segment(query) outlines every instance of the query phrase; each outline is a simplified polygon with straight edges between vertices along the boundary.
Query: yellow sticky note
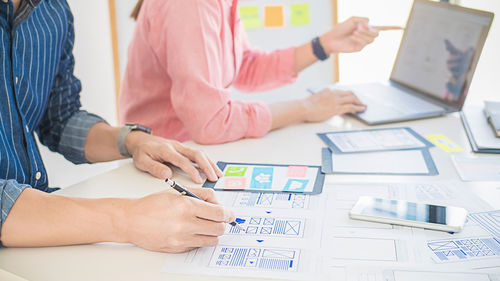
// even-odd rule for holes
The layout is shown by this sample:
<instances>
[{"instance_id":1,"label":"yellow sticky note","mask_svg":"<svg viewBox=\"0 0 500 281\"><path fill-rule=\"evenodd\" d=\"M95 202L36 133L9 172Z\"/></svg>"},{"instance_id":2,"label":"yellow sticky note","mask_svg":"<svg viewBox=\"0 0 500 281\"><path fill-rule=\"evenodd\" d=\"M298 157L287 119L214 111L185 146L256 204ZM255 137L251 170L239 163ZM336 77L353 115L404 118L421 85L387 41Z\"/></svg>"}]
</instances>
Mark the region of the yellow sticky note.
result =
<instances>
[{"instance_id":1,"label":"yellow sticky note","mask_svg":"<svg viewBox=\"0 0 500 281\"><path fill-rule=\"evenodd\" d=\"M267 27L283 27L284 25L284 17L283 6L278 5L276 6L265 6L264 10L265 12L264 26Z\"/></svg>"},{"instance_id":2,"label":"yellow sticky note","mask_svg":"<svg viewBox=\"0 0 500 281\"><path fill-rule=\"evenodd\" d=\"M436 134L438 135L430 135L425 137L434 144L442 149L447 152L460 152L464 150L458 145L452 141L447 137L441 134Z\"/></svg>"},{"instance_id":3,"label":"yellow sticky note","mask_svg":"<svg viewBox=\"0 0 500 281\"><path fill-rule=\"evenodd\" d=\"M239 12L241 20L246 30L261 28L261 21L259 13L259 7L257 6L241 6L243 7L239 7Z\"/></svg>"},{"instance_id":4,"label":"yellow sticky note","mask_svg":"<svg viewBox=\"0 0 500 281\"><path fill-rule=\"evenodd\" d=\"M302 26L309 25L310 23L310 7L308 3L302 3L300 4L292 4L291 7L291 23L290 21L291 26Z\"/></svg>"}]
</instances>

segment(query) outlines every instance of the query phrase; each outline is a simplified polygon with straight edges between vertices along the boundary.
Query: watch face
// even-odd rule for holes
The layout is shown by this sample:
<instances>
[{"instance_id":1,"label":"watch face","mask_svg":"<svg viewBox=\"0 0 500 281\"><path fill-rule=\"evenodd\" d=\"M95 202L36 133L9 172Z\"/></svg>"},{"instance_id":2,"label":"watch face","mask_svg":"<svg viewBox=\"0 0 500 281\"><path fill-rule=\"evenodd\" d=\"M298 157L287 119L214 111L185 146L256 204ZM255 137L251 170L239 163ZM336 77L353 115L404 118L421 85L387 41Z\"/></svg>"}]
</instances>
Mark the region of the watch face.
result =
<instances>
[{"instance_id":1,"label":"watch face","mask_svg":"<svg viewBox=\"0 0 500 281\"><path fill-rule=\"evenodd\" d=\"M126 126L130 127L131 131L138 131L136 130L142 131L146 133L151 134L152 130L149 128L148 127L137 124L127 123Z\"/></svg>"}]
</instances>

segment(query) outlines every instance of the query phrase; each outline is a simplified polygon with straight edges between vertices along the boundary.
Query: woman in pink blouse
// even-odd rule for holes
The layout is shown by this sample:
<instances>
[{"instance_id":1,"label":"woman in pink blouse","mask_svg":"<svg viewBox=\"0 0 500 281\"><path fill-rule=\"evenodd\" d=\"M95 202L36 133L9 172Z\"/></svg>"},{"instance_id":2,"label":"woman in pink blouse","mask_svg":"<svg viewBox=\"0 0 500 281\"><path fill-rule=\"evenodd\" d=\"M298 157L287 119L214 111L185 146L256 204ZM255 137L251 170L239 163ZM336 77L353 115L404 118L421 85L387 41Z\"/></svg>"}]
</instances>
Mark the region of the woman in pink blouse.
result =
<instances>
[{"instance_id":1,"label":"woman in pink blouse","mask_svg":"<svg viewBox=\"0 0 500 281\"><path fill-rule=\"evenodd\" d=\"M139 0L133 15L137 20L134 36L128 51L128 62L121 91L120 106L121 121L138 123L150 127L156 135L182 141L191 140L205 144L223 143L244 138L264 136L268 131L299 122L319 122L338 114L365 111L365 106L350 92L325 90L308 98L270 104L232 100L230 86L245 92L265 91L294 82L299 72L320 59L325 59L332 53L358 51L378 37L378 31L368 25L368 20L364 18L352 18L335 26L332 30L310 42L298 47L292 47L267 53L251 48L237 12L237 0Z\"/></svg>"}]
</instances>

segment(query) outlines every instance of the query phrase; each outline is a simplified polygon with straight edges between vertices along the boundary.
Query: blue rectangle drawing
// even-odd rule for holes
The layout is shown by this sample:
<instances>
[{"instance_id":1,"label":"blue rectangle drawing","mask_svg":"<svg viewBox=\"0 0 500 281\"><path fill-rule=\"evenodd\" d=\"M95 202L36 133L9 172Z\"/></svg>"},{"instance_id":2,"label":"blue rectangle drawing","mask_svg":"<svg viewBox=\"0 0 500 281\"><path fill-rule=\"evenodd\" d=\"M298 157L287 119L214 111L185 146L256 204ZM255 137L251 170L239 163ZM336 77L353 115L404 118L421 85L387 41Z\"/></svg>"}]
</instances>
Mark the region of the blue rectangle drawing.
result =
<instances>
[{"instance_id":1,"label":"blue rectangle drawing","mask_svg":"<svg viewBox=\"0 0 500 281\"><path fill-rule=\"evenodd\" d=\"M471 218L479 224L487 231L495 237L500 239L500 210L496 210L494 211L477 213L473 213L468 216Z\"/></svg>"},{"instance_id":2,"label":"blue rectangle drawing","mask_svg":"<svg viewBox=\"0 0 500 281\"><path fill-rule=\"evenodd\" d=\"M249 188L258 189L272 189L273 177L274 168L272 167L254 167L253 170L252 176L251 183Z\"/></svg>"},{"instance_id":3,"label":"blue rectangle drawing","mask_svg":"<svg viewBox=\"0 0 500 281\"><path fill-rule=\"evenodd\" d=\"M290 192L304 192L306 188L309 181L310 180L304 179L288 179L288 180L285 185L283 191Z\"/></svg>"}]
</instances>

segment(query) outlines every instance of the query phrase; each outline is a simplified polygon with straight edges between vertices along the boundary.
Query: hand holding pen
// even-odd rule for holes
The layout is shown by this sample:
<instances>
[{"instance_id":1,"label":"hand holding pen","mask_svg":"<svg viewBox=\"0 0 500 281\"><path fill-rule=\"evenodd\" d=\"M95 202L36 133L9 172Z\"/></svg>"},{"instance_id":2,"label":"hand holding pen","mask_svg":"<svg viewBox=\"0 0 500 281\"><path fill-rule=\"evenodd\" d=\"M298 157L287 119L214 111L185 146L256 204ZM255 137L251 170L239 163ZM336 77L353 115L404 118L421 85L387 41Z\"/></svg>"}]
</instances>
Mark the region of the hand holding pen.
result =
<instances>
[{"instance_id":1,"label":"hand holding pen","mask_svg":"<svg viewBox=\"0 0 500 281\"><path fill-rule=\"evenodd\" d=\"M171 187L182 195L190 197L204 201L202 199L190 191L174 181L170 179L166 179L165 182L171 186ZM244 230L240 225L239 227L238 223L233 220L232 219L229 223L230 225L239 229L240 231L244 231Z\"/></svg>"}]
</instances>

